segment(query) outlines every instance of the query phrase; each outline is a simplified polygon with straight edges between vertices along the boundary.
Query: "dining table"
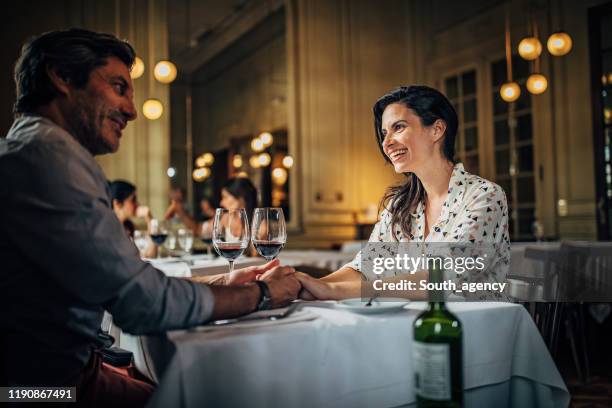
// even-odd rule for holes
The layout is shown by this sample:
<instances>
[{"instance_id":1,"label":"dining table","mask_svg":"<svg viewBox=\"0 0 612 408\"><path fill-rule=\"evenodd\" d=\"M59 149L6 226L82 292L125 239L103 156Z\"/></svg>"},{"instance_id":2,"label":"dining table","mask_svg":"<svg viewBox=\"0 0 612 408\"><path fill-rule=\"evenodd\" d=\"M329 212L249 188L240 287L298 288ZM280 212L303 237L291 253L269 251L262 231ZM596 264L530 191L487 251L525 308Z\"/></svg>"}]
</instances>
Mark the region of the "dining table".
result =
<instances>
[{"instance_id":1,"label":"dining table","mask_svg":"<svg viewBox=\"0 0 612 408\"><path fill-rule=\"evenodd\" d=\"M153 259L147 259L151 264L168 275L174 277L183 277L214 275L227 272L229 268L227 259L207 254L192 255L180 254L178 256ZM329 272L339 269L354 258L356 252L351 251L317 250L283 250L278 257L282 265L286 265L295 267L304 266L314 267ZM265 264L266 260L261 257L251 257L241 256L234 263L235 269Z\"/></svg>"},{"instance_id":2,"label":"dining table","mask_svg":"<svg viewBox=\"0 0 612 408\"><path fill-rule=\"evenodd\" d=\"M148 407L190 407L213 406L236 407L394 407L415 405L413 342L413 325L417 316L426 306L426 302L412 302L396 311L367 315L356 313L334 301L300 302L298 311L284 319L240 322L218 326L207 325L143 338L145 352L159 385L149 402ZM513 303L497 302L448 302L449 309L457 315L463 326L463 372L465 407L567 407L570 399L568 391L537 329L524 307Z\"/></svg>"}]
</instances>

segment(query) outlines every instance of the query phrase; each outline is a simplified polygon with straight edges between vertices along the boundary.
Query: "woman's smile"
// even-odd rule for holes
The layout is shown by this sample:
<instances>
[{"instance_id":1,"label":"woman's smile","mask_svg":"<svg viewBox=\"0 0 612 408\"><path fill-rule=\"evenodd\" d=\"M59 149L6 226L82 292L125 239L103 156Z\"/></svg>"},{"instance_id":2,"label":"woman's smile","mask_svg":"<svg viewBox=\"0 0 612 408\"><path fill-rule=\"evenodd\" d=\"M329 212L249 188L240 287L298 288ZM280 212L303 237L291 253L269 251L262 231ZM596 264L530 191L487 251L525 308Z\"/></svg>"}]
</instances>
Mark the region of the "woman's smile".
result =
<instances>
[{"instance_id":1,"label":"woman's smile","mask_svg":"<svg viewBox=\"0 0 612 408\"><path fill-rule=\"evenodd\" d=\"M393 163L394 163L401 160L405 157L408 152L408 148L397 148L388 152L388 156Z\"/></svg>"}]
</instances>

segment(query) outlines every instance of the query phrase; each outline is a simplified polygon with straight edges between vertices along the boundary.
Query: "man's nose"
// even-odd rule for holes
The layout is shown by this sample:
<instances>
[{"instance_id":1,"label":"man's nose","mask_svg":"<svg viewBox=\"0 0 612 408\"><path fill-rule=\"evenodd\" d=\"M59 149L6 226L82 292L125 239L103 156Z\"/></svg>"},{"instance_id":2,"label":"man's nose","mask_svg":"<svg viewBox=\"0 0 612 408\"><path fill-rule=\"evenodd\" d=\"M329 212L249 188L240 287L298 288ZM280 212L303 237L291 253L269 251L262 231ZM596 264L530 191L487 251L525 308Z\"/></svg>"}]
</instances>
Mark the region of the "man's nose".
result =
<instances>
[{"instance_id":1,"label":"man's nose","mask_svg":"<svg viewBox=\"0 0 612 408\"><path fill-rule=\"evenodd\" d=\"M136 109L132 100L131 100L125 104L121 109L121 110L127 121L131 121L136 119L138 114Z\"/></svg>"}]
</instances>

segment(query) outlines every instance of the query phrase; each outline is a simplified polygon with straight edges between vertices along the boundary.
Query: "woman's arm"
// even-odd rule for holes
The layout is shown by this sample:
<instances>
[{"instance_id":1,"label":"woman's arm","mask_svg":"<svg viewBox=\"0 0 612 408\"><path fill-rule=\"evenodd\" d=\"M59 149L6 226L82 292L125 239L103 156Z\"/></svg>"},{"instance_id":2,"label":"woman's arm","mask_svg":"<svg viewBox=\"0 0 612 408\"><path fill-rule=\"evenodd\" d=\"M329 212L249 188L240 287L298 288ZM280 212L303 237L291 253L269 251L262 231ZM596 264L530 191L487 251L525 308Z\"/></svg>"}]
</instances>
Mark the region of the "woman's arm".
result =
<instances>
[{"instance_id":1,"label":"woman's arm","mask_svg":"<svg viewBox=\"0 0 612 408\"><path fill-rule=\"evenodd\" d=\"M182 224L193 232L195 236L201 236L201 223L195 220L191 215L187 213L182 205L178 204L175 209L175 213L180 219Z\"/></svg>"},{"instance_id":2,"label":"woman's arm","mask_svg":"<svg viewBox=\"0 0 612 408\"><path fill-rule=\"evenodd\" d=\"M321 279L317 279L303 273L298 272L297 277L306 292L301 296L306 300L318 299L321 300L335 300L359 297L371 297L375 295L383 297L403 297L415 300L423 300L427 298L427 292L422 290L400 291L376 291L373 286L373 281L364 281L361 273L351 268L345 267ZM404 280L419 282L423 280L427 281L428 277L428 271L419 271L413 274L405 274L387 278L381 279L381 283L395 283Z\"/></svg>"}]
</instances>

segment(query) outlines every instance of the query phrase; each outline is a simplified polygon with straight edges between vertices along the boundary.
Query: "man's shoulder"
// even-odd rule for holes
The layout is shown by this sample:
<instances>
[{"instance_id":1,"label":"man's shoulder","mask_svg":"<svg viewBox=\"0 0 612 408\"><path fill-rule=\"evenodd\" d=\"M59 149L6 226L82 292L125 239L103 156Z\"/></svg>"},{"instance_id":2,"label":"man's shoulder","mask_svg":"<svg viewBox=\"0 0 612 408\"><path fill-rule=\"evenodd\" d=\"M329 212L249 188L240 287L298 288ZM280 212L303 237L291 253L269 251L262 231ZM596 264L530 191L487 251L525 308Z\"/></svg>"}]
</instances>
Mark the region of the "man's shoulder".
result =
<instances>
[{"instance_id":1,"label":"man's shoulder","mask_svg":"<svg viewBox=\"0 0 612 408\"><path fill-rule=\"evenodd\" d=\"M17 152L21 152L25 149L49 151L50 152L63 149L68 150L74 150L76 141L73 140L69 133L49 120L41 116L35 115L23 115L15 120L11 128L6 136L2 141L2 147L1 154L13 154Z\"/></svg>"},{"instance_id":2,"label":"man's shoulder","mask_svg":"<svg viewBox=\"0 0 612 408\"><path fill-rule=\"evenodd\" d=\"M25 115L16 119L6 137L0 140L0 164L13 166L17 163L27 164L34 167L43 167L50 171L70 167L74 165L82 167L97 167L97 164L92 156L65 130L44 117L36 115Z\"/></svg>"},{"instance_id":3,"label":"man's shoulder","mask_svg":"<svg viewBox=\"0 0 612 408\"><path fill-rule=\"evenodd\" d=\"M43 186L63 184L67 187L76 183L80 184L92 182L96 184L106 182L104 175L94 158L74 140L70 134L49 120L38 116L29 116L16 119L6 138L0 140L0 172L11 177L12 182L5 183L8 190L10 186L22 190L26 188L23 184Z\"/></svg>"}]
</instances>

